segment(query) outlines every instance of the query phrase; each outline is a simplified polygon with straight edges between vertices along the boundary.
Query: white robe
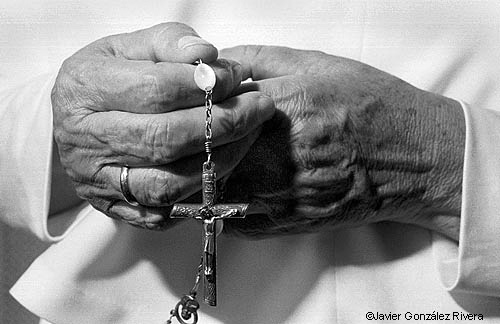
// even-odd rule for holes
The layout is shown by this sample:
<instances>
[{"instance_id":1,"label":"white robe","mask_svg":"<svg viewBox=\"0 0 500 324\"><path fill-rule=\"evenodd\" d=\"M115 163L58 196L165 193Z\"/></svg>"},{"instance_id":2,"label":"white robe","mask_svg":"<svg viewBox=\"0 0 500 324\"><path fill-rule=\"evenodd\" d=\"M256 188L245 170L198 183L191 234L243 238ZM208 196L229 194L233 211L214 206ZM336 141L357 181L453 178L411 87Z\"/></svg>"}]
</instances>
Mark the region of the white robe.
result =
<instances>
[{"instance_id":1,"label":"white robe","mask_svg":"<svg viewBox=\"0 0 500 324\"><path fill-rule=\"evenodd\" d=\"M463 101L467 127L460 240L458 244L425 229L393 223L383 223L351 229L254 241L225 237L219 239L219 304L217 308L201 307L200 323L363 323L384 321L368 320L369 312L400 315L398 320L387 322L407 322L406 317L416 313L483 314L484 320L477 323L500 323L500 113L493 110L500 110L500 3L496 1L340 1L179 1L32 1L2 0L0 7L0 218L5 223L0 227L1 257L0 323L34 323L6 293L15 278L20 277L11 290L13 297L34 314L56 324L77 323L163 323L179 297L192 287L200 249L200 226L190 221L162 233L141 230L113 221L85 204L47 221L50 192L50 173L52 142L52 121L49 95L55 73L63 60L78 49L101 36L143 28L165 21L181 21L190 25L219 48L241 44L272 44L318 50L359 60L400 77L418 87ZM25 266L50 244L49 248L23 273Z\"/></svg>"}]
</instances>

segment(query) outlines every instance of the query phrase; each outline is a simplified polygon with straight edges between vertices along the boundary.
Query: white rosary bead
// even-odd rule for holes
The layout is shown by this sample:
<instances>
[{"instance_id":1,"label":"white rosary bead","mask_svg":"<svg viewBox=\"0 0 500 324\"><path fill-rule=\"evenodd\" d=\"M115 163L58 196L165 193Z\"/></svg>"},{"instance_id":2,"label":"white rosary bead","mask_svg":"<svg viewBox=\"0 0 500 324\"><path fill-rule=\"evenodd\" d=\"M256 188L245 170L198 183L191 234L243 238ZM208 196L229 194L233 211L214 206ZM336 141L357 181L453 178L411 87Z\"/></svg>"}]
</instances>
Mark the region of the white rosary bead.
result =
<instances>
[{"instance_id":1,"label":"white rosary bead","mask_svg":"<svg viewBox=\"0 0 500 324\"><path fill-rule=\"evenodd\" d=\"M210 91L214 88L216 81L216 76L214 70L208 65L204 63L201 63L196 66L196 68L194 72L194 79L197 86L203 91Z\"/></svg>"}]
</instances>

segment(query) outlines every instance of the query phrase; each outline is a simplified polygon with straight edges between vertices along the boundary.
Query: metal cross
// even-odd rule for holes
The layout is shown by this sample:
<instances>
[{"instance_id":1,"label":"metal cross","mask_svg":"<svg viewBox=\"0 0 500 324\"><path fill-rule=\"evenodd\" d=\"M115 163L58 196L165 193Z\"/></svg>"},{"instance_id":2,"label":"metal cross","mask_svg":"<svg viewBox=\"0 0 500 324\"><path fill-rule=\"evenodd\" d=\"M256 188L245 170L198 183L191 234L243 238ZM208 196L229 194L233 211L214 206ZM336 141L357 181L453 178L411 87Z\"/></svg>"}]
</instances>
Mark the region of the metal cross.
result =
<instances>
[{"instance_id":1,"label":"metal cross","mask_svg":"<svg viewBox=\"0 0 500 324\"><path fill-rule=\"evenodd\" d=\"M217 221L227 218L244 218L249 204L216 204L216 174L214 170L214 162L208 161L203 164L202 181L203 199L202 204L175 204L170 214L170 218L193 218L203 222L203 253L202 257L203 269L202 273L204 294L204 302L211 306L216 306L217 302L216 269L216 225Z\"/></svg>"}]
</instances>

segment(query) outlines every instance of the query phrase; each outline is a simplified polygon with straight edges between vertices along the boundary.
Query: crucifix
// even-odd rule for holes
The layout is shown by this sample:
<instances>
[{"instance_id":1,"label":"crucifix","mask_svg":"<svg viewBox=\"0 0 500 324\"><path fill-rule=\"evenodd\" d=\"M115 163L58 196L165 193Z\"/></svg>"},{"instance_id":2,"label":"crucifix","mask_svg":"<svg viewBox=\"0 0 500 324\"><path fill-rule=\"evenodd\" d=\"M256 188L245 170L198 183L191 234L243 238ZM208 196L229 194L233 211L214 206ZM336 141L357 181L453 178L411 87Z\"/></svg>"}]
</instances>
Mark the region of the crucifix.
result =
<instances>
[{"instance_id":1,"label":"crucifix","mask_svg":"<svg viewBox=\"0 0 500 324\"><path fill-rule=\"evenodd\" d=\"M206 162L203 164L202 183L203 197L202 204L175 204L170 214L170 218L193 218L203 222L203 237L202 272L204 295L204 302L211 306L216 306L217 300L216 287L216 255L217 251L216 236L216 225L217 221L227 218L244 218L247 210L248 204L216 204L216 175L213 162Z\"/></svg>"},{"instance_id":2,"label":"crucifix","mask_svg":"<svg viewBox=\"0 0 500 324\"><path fill-rule=\"evenodd\" d=\"M202 204L175 204L170 214L170 218L193 218L202 222L203 226L202 244L203 244L201 263L196 280L195 286L191 290L189 295L185 295L171 312L170 319L166 322L170 324L172 318L176 317L181 324L194 324L198 319L197 310L199 306L196 297L200 276L202 277L204 297L204 302L211 306L217 306L217 276L216 261L217 249L216 226L217 222L227 218L244 218L249 204L217 204L217 197L215 165L211 158L212 152L212 91L216 81L216 77L212 68L199 60L194 73L194 80L198 87L205 92L205 150L207 158L202 167ZM193 322L188 323L188 319Z\"/></svg>"}]
</instances>

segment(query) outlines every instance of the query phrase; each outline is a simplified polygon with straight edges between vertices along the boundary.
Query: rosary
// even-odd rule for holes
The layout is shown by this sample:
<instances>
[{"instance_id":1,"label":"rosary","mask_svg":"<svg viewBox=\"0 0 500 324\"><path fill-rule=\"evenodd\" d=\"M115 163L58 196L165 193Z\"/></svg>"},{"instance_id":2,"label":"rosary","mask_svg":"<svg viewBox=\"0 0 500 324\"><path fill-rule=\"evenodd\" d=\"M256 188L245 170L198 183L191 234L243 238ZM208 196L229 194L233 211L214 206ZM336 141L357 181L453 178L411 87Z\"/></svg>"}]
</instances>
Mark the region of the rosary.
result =
<instances>
[{"instance_id":1,"label":"rosary","mask_svg":"<svg viewBox=\"0 0 500 324\"><path fill-rule=\"evenodd\" d=\"M202 164L202 204L175 204L170 214L170 218L193 218L203 223L202 250L201 262L198 268L194 286L187 295L183 296L170 313L170 317L165 324L171 324L174 317L182 324L195 324L199 321L197 311L200 307L196 298L201 278L203 285L203 301L210 306L217 306L216 263L216 223L220 220L227 218L244 218L249 204L217 204L217 198L215 164L212 160L212 92L216 82L216 76L212 68L199 59L194 74L195 84L205 93L205 151L208 159Z\"/></svg>"}]
</instances>

